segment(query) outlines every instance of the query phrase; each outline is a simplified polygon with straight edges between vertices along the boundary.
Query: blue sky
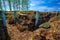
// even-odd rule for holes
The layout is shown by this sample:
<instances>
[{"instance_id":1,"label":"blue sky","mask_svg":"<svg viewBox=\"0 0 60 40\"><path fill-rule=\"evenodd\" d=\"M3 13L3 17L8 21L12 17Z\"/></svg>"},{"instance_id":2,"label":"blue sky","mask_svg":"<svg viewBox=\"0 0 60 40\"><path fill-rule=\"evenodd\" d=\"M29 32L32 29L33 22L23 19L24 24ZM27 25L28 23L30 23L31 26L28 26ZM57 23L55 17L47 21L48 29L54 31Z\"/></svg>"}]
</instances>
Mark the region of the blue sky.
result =
<instances>
[{"instance_id":1,"label":"blue sky","mask_svg":"<svg viewBox=\"0 0 60 40\"><path fill-rule=\"evenodd\" d=\"M28 9L33 10L35 10L38 11L36 10L41 11L60 11L60 0L30 0L30 8Z\"/></svg>"},{"instance_id":2,"label":"blue sky","mask_svg":"<svg viewBox=\"0 0 60 40\"><path fill-rule=\"evenodd\" d=\"M30 0L29 5L29 10L42 11L60 11L60 0ZM5 3L6 3L6 10L9 10L9 6L7 6L8 4L7 0ZM13 11L13 6L12 9ZM4 8L3 7L3 9L4 9Z\"/></svg>"}]
</instances>

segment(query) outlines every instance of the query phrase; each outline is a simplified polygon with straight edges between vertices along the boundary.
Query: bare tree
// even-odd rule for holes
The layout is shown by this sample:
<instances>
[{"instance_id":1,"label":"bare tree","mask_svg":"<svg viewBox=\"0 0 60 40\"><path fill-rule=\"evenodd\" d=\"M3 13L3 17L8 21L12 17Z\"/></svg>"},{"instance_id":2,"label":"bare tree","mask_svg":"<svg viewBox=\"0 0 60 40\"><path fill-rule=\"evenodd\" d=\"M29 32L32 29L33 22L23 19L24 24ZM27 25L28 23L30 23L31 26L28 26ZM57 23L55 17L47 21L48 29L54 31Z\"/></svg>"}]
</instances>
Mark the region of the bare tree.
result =
<instances>
[{"instance_id":1,"label":"bare tree","mask_svg":"<svg viewBox=\"0 0 60 40\"><path fill-rule=\"evenodd\" d=\"M29 0L22 0L22 10L28 10Z\"/></svg>"}]
</instances>

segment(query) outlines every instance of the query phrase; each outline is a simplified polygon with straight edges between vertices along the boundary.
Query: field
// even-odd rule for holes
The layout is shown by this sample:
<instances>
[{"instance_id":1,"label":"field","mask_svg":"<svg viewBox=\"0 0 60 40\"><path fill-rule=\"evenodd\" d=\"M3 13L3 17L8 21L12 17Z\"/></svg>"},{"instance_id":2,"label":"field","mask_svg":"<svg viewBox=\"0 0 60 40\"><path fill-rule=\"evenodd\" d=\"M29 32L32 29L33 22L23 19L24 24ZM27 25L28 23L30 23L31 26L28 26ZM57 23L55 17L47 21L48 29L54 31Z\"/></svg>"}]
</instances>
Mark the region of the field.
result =
<instances>
[{"instance_id":1,"label":"field","mask_svg":"<svg viewBox=\"0 0 60 40\"><path fill-rule=\"evenodd\" d=\"M8 15L7 13L6 16L7 20L6 18L6 24L9 37L10 40L60 40L60 12L58 16L54 15L57 14L55 12L51 12L51 14L49 16L47 12L42 12L41 11L39 20L38 24L39 26L36 26L36 28L34 22L35 22L33 18L31 17L34 17L36 13L33 11L28 11L30 12L26 12L26 14L24 13L22 13L26 15L21 15L21 13L19 12L17 12L16 22L14 22L14 17L13 12L10 12L8 13L7 11ZM44 23L48 23L49 27L48 28L40 26L41 24L43 24ZM11 13L12 14L8 14L10 13ZM40 17L43 16L42 18Z\"/></svg>"}]
</instances>

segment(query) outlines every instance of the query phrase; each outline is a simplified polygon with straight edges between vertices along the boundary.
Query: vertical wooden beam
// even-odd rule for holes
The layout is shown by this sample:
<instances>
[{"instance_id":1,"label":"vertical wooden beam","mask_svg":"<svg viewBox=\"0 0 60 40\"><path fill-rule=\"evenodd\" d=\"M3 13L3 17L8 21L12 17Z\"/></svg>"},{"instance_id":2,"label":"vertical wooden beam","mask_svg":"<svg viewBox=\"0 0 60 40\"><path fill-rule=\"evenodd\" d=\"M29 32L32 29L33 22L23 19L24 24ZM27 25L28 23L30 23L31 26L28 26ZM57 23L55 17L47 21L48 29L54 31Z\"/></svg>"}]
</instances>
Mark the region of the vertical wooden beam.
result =
<instances>
[{"instance_id":1,"label":"vertical wooden beam","mask_svg":"<svg viewBox=\"0 0 60 40\"><path fill-rule=\"evenodd\" d=\"M35 25L39 24L38 23L39 18L40 14L39 11L36 11L36 14L35 19L36 17Z\"/></svg>"},{"instance_id":2,"label":"vertical wooden beam","mask_svg":"<svg viewBox=\"0 0 60 40\"><path fill-rule=\"evenodd\" d=\"M59 15L57 11L56 14L57 17Z\"/></svg>"}]
</instances>

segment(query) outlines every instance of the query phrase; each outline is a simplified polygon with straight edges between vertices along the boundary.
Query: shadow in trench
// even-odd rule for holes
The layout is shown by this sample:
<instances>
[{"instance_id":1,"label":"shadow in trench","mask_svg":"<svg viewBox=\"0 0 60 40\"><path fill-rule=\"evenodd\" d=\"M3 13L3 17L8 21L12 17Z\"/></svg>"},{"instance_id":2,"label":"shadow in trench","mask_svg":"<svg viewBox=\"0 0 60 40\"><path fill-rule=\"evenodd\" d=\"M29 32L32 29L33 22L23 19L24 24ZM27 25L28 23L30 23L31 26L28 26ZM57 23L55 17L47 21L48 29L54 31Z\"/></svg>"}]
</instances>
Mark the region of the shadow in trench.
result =
<instances>
[{"instance_id":1,"label":"shadow in trench","mask_svg":"<svg viewBox=\"0 0 60 40\"><path fill-rule=\"evenodd\" d=\"M7 31L8 31L6 26L2 27L4 26L0 27L0 40L10 40L10 38Z\"/></svg>"},{"instance_id":2,"label":"shadow in trench","mask_svg":"<svg viewBox=\"0 0 60 40\"><path fill-rule=\"evenodd\" d=\"M50 18L51 14L47 14L49 15L42 17L44 16L40 16L38 22L36 26L35 23L36 19L34 19L36 18L32 19L32 24L31 22L28 26L29 31L33 31L39 28L39 24L40 25L44 23L49 21L51 17Z\"/></svg>"}]
</instances>

